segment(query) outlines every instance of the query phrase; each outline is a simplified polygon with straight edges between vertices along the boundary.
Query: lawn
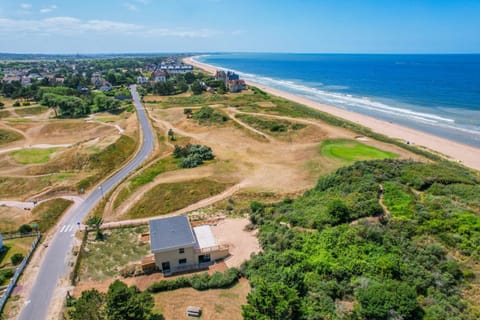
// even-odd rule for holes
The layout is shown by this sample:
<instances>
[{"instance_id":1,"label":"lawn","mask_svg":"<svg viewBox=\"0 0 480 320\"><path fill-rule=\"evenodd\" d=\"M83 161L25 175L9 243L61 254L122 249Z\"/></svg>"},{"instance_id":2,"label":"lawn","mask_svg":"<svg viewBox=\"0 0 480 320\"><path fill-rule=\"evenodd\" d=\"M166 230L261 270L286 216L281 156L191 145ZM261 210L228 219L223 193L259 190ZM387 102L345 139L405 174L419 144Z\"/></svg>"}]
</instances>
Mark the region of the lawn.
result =
<instances>
[{"instance_id":1,"label":"lawn","mask_svg":"<svg viewBox=\"0 0 480 320\"><path fill-rule=\"evenodd\" d=\"M224 319L235 320L242 320L241 306L246 304L246 297L250 289L250 287L247 280L242 278L237 284L230 288L226 289L215 289L203 291L198 291L192 288L186 288L154 294L155 304L155 309L160 310L166 319L190 319L185 314L186 308L191 305L202 307L202 315L201 319L206 320Z\"/></svg>"},{"instance_id":2,"label":"lawn","mask_svg":"<svg viewBox=\"0 0 480 320\"><path fill-rule=\"evenodd\" d=\"M34 107L15 109L14 112L21 116L25 116L36 115L44 113L48 111L48 109L47 107L39 106L32 106Z\"/></svg>"},{"instance_id":3,"label":"lawn","mask_svg":"<svg viewBox=\"0 0 480 320\"><path fill-rule=\"evenodd\" d=\"M32 223L37 223L39 230L43 232L47 232L51 227L55 225L64 212L73 204L73 201L60 198L45 201L36 206L32 211L35 219Z\"/></svg>"},{"instance_id":4,"label":"lawn","mask_svg":"<svg viewBox=\"0 0 480 320\"><path fill-rule=\"evenodd\" d=\"M25 165L32 164L38 164L47 163L50 159L51 155L59 149L57 148L47 148L43 149L35 148L29 149L23 149L11 152L10 154L17 163Z\"/></svg>"},{"instance_id":5,"label":"lawn","mask_svg":"<svg viewBox=\"0 0 480 320\"><path fill-rule=\"evenodd\" d=\"M84 249L81 255L79 274L80 280L92 280L99 281L120 275L118 271L130 263L139 261L150 253L150 247L149 243L141 243L138 236L149 231L147 225L138 227L114 229L105 231L106 238L103 240L95 240L95 232L90 232Z\"/></svg>"},{"instance_id":6,"label":"lawn","mask_svg":"<svg viewBox=\"0 0 480 320\"><path fill-rule=\"evenodd\" d=\"M377 159L389 159L399 157L396 154L381 150L371 146L366 145L357 141L345 139L333 139L331 140L326 140L322 143L321 148L321 154L327 157L337 159L348 163L356 161L370 160Z\"/></svg>"},{"instance_id":7,"label":"lawn","mask_svg":"<svg viewBox=\"0 0 480 320\"><path fill-rule=\"evenodd\" d=\"M0 129L0 145L2 145L10 143L18 140L23 139L23 136L20 134L14 131L2 129Z\"/></svg>"},{"instance_id":8,"label":"lawn","mask_svg":"<svg viewBox=\"0 0 480 320\"><path fill-rule=\"evenodd\" d=\"M156 162L151 165L143 171L132 178L127 182L125 187L121 190L116 198L114 203L114 207L116 208L121 205L126 198L131 194L135 192L138 188L151 182L155 179L155 177L165 172L180 169L176 161L173 157L167 157Z\"/></svg>"},{"instance_id":9,"label":"lawn","mask_svg":"<svg viewBox=\"0 0 480 320\"><path fill-rule=\"evenodd\" d=\"M35 238L36 237L25 237L23 238L19 238L7 240L2 241L5 249L6 249L0 256L0 268L5 268L3 267L11 266L11 262L10 259L14 254L19 253L25 256L28 252Z\"/></svg>"},{"instance_id":10,"label":"lawn","mask_svg":"<svg viewBox=\"0 0 480 320\"><path fill-rule=\"evenodd\" d=\"M228 183L224 183L206 179L200 179L183 182L160 184L156 186L144 194L143 198L130 209L126 215L130 218L140 218L160 215L169 213L181 209L206 198L219 194L232 185Z\"/></svg>"}]
</instances>

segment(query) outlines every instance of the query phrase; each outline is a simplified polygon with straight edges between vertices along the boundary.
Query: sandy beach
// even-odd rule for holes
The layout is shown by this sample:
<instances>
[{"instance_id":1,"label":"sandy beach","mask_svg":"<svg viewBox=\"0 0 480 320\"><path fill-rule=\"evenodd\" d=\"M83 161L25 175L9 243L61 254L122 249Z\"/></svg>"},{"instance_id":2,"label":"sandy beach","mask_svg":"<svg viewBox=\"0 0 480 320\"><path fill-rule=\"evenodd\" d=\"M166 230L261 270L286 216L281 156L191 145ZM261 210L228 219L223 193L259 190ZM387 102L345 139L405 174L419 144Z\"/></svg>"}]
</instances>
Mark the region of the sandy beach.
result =
<instances>
[{"instance_id":1,"label":"sandy beach","mask_svg":"<svg viewBox=\"0 0 480 320\"><path fill-rule=\"evenodd\" d=\"M453 161L459 161L466 166L480 171L480 149L416 130L410 128L371 117L322 104L300 96L265 86L248 80L247 84L255 86L269 93L307 106L330 114L359 124L384 135L410 142L411 144L424 147L442 154L447 158ZM183 60L187 63L211 73L215 73L217 68L213 66L195 61L190 57Z\"/></svg>"}]
</instances>

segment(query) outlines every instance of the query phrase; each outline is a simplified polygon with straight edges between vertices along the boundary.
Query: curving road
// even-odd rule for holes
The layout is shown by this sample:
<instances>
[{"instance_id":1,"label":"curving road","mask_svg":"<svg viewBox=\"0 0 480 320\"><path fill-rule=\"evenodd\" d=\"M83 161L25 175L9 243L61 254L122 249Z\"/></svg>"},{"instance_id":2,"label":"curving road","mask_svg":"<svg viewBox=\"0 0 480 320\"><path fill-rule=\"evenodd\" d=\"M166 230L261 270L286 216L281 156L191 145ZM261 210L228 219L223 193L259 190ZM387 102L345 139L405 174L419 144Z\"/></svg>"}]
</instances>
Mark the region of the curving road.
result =
<instances>
[{"instance_id":1,"label":"curving road","mask_svg":"<svg viewBox=\"0 0 480 320\"><path fill-rule=\"evenodd\" d=\"M62 219L63 227L58 226L57 231L50 243L27 302L22 310L18 319L21 320L37 320L46 319L49 307L56 287L59 280L68 276L69 267L68 255L72 251L74 235L77 228L77 223L82 221L92 209L110 190L144 162L152 152L154 148L155 137L135 86L130 88L140 124L143 134L143 138L141 148L134 158L129 162L119 171L95 188L75 210L70 211Z\"/></svg>"}]
</instances>

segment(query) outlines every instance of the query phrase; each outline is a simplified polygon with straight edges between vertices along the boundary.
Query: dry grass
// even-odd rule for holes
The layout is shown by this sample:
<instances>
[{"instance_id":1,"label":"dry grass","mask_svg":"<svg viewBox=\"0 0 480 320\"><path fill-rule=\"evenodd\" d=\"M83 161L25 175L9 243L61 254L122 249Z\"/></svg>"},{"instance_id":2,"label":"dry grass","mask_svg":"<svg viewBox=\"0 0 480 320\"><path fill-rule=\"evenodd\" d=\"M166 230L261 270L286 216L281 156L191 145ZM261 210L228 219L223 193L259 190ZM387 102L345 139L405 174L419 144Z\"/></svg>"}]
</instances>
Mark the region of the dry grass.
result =
<instances>
[{"instance_id":1,"label":"dry grass","mask_svg":"<svg viewBox=\"0 0 480 320\"><path fill-rule=\"evenodd\" d=\"M186 316L186 308L191 305L202 307L202 315L201 319L206 320L216 320L220 319L237 320L242 320L241 310L241 306L246 304L246 297L250 289L250 287L247 280L242 278L239 283L228 289L219 289L203 291L197 291L191 288L187 288L166 292L159 293L154 295L156 309L161 311L166 320L176 320L191 319Z\"/></svg>"}]
</instances>

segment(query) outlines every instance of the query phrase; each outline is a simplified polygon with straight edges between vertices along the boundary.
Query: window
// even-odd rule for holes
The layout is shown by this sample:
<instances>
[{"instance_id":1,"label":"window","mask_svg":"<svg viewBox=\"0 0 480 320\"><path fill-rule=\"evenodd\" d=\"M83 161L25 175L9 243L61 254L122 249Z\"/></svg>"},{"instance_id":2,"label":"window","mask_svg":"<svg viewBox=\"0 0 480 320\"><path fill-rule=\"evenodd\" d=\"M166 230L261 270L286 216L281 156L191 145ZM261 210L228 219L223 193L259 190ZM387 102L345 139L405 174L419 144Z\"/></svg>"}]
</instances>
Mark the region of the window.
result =
<instances>
[{"instance_id":1,"label":"window","mask_svg":"<svg viewBox=\"0 0 480 320\"><path fill-rule=\"evenodd\" d=\"M179 254L183 254L184 252L184 248L180 248L179 250Z\"/></svg>"},{"instance_id":2,"label":"window","mask_svg":"<svg viewBox=\"0 0 480 320\"><path fill-rule=\"evenodd\" d=\"M187 263L187 259L185 258L181 259L179 259L178 263L181 264L186 264Z\"/></svg>"}]
</instances>

